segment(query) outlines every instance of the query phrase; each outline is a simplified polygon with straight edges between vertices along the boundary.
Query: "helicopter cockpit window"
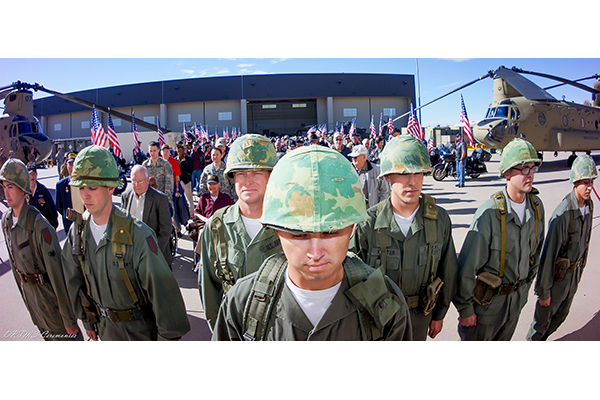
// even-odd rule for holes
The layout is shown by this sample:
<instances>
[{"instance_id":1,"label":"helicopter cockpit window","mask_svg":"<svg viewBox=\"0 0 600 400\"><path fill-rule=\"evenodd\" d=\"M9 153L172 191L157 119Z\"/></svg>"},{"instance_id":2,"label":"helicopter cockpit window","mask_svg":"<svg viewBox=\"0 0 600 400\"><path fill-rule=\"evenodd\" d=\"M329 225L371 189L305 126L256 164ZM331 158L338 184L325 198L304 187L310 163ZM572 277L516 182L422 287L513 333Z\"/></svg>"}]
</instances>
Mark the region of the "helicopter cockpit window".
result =
<instances>
[{"instance_id":1,"label":"helicopter cockpit window","mask_svg":"<svg viewBox=\"0 0 600 400\"><path fill-rule=\"evenodd\" d=\"M20 122L19 124L19 128L20 134L31 133L33 133L32 127L30 123L28 122Z\"/></svg>"},{"instance_id":2,"label":"helicopter cockpit window","mask_svg":"<svg viewBox=\"0 0 600 400\"><path fill-rule=\"evenodd\" d=\"M508 116L508 108L510 107L504 106L500 107L498 107L496 111L495 118L507 118Z\"/></svg>"},{"instance_id":3,"label":"helicopter cockpit window","mask_svg":"<svg viewBox=\"0 0 600 400\"><path fill-rule=\"evenodd\" d=\"M486 117L487 118L493 118L496 112L496 108L494 107L490 107L488 110Z\"/></svg>"},{"instance_id":4,"label":"helicopter cockpit window","mask_svg":"<svg viewBox=\"0 0 600 400\"><path fill-rule=\"evenodd\" d=\"M516 107L511 107L510 112L510 119L514 121L515 120L519 120L520 118L520 110Z\"/></svg>"}]
</instances>

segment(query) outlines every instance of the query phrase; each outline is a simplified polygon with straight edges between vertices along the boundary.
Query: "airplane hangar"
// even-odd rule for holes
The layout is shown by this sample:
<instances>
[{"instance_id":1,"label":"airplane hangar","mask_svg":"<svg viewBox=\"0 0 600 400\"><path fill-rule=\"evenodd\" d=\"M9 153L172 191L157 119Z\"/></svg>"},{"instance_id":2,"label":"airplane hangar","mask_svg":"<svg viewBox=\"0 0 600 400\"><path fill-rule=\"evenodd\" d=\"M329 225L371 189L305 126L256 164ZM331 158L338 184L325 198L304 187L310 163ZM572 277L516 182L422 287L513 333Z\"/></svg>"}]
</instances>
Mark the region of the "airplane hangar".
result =
<instances>
[{"instance_id":1,"label":"airplane hangar","mask_svg":"<svg viewBox=\"0 0 600 400\"><path fill-rule=\"evenodd\" d=\"M220 135L225 127L230 133L234 127L244 133L257 133L269 135L291 135L306 131L313 125L326 124L329 131L335 129L336 123L349 125L355 117L358 130L368 129L372 116L377 127L381 113L385 122L410 110L411 103L415 104L415 83L413 75L397 74L282 74L217 77L162 81L101 88L71 93L69 95L130 115L133 110L136 118L155 125L159 117L161 127L176 133L182 132L184 123L188 129L196 123L201 124L213 135L217 129ZM44 133L53 139L89 138L91 113L90 108L53 96L34 100L34 114L40 121ZM132 123L113 117L116 133L132 132ZM99 110L99 117L106 130L107 115ZM406 126L408 116L395 122L395 126ZM149 130L138 126L138 132Z\"/></svg>"}]
</instances>

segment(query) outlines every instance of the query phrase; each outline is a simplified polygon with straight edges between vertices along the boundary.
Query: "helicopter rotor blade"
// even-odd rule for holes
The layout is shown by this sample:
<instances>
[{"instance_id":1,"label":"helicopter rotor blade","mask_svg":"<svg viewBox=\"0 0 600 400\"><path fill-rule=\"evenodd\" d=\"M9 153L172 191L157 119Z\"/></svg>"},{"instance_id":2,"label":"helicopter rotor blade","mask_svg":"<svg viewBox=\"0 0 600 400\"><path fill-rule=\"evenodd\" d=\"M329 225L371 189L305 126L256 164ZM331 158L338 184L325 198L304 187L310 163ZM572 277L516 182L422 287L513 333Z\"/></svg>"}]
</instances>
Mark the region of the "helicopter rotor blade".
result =
<instances>
[{"instance_id":1,"label":"helicopter rotor blade","mask_svg":"<svg viewBox=\"0 0 600 400\"><path fill-rule=\"evenodd\" d=\"M447 96L465 88L484 79L489 77L493 78L496 72L490 70L487 74L480 77L472 81L453 90L435 99L430 101L427 103L413 109L415 112L420 109L437 101ZM409 111L393 119L395 121L406 116L410 114L410 111Z\"/></svg>"},{"instance_id":2,"label":"helicopter rotor blade","mask_svg":"<svg viewBox=\"0 0 600 400\"><path fill-rule=\"evenodd\" d=\"M596 74L589 77L583 78L582 78L572 81L574 82L578 82L591 79L600 79L600 75L598 74ZM561 83L559 84L558 84L544 88L542 89L547 90L562 86L568 84L566 83Z\"/></svg>"},{"instance_id":3,"label":"helicopter rotor blade","mask_svg":"<svg viewBox=\"0 0 600 400\"><path fill-rule=\"evenodd\" d=\"M574 81L559 77L547 74L529 71L526 71L516 67L512 67L512 71L519 73L529 74L547 78L555 80L564 83L562 84L567 84L589 92L595 94L599 94L600 92L599 90L591 88L587 86Z\"/></svg>"},{"instance_id":4,"label":"helicopter rotor blade","mask_svg":"<svg viewBox=\"0 0 600 400\"><path fill-rule=\"evenodd\" d=\"M87 107L91 109L95 106L99 110L108 113L109 112L108 108L76 97L71 95L61 93L45 88L37 83L34 85L29 85L31 89L43 91L47 93L63 99L68 100L77 104ZM157 131L158 129L157 125L146 122L146 121L135 118L136 125L143 127L152 131ZM112 109L110 111L111 115L122 119L131 123L133 119L131 116ZM164 133L172 132L165 128L161 128Z\"/></svg>"}]
</instances>

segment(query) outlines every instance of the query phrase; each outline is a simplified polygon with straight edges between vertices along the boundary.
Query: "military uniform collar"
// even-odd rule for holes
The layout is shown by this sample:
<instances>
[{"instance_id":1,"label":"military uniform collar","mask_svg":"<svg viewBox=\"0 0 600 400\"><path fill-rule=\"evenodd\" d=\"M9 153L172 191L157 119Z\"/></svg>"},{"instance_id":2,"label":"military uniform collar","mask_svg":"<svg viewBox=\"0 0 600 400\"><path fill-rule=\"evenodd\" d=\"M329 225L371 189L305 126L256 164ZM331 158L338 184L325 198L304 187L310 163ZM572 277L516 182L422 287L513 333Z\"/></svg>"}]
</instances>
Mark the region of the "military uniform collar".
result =
<instances>
[{"instance_id":1,"label":"military uniform collar","mask_svg":"<svg viewBox=\"0 0 600 400\"><path fill-rule=\"evenodd\" d=\"M385 200L385 204L382 210L377 217L374 226L374 230L383 229L387 229L388 234L396 238L404 238L405 236L401 231L397 223L390 223L395 220L390 196ZM420 196L419 203L419 207L410 228L409 233L411 232L415 233L424 228L422 209L423 210L424 205L422 196Z\"/></svg>"},{"instance_id":2,"label":"military uniform collar","mask_svg":"<svg viewBox=\"0 0 600 400\"><path fill-rule=\"evenodd\" d=\"M583 215L581 213L576 194L574 188L565 198L567 202L567 209L575 212L575 215L583 218ZM584 209L588 209L588 213L589 211L589 205L590 199L584 201Z\"/></svg>"},{"instance_id":3,"label":"military uniform collar","mask_svg":"<svg viewBox=\"0 0 600 400\"><path fill-rule=\"evenodd\" d=\"M522 226L530 220L530 219L535 217L535 212L531 203L529 193L525 197L526 206L525 211L525 221L520 221L516 213L512 209L511 205L511 201L509 197L505 186L502 191L506 200L507 216L506 220L507 222L514 218L516 225Z\"/></svg>"}]
</instances>

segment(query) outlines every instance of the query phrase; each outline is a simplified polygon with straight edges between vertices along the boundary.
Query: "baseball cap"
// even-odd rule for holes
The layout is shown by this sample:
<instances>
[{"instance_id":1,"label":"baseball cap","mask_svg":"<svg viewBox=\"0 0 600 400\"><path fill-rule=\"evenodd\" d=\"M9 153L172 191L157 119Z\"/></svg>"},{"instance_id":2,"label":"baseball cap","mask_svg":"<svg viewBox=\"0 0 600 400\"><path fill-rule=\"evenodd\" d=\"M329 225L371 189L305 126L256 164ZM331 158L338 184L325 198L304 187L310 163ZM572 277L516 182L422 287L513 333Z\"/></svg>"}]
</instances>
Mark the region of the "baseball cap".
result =
<instances>
[{"instance_id":1,"label":"baseball cap","mask_svg":"<svg viewBox=\"0 0 600 400\"><path fill-rule=\"evenodd\" d=\"M207 183L213 182L214 183L219 183L219 180L217 176L213 174L209 175L208 175L207 179Z\"/></svg>"},{"instance_id":2,"label":"baseball cap","mask_svg":"<svg viewBox=\"0 0 600 400\"><path fill-rule=\"evenodd\" d=\"M354 145L352 152L347 156L351 157L357 157L360 155L368 155L368 151L366 147L363 145L356 145L355 147Z\"/></svg>"}]
</instances>

